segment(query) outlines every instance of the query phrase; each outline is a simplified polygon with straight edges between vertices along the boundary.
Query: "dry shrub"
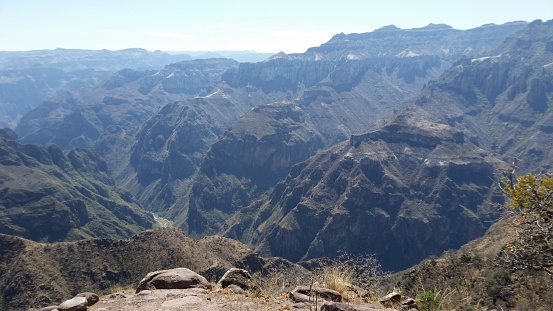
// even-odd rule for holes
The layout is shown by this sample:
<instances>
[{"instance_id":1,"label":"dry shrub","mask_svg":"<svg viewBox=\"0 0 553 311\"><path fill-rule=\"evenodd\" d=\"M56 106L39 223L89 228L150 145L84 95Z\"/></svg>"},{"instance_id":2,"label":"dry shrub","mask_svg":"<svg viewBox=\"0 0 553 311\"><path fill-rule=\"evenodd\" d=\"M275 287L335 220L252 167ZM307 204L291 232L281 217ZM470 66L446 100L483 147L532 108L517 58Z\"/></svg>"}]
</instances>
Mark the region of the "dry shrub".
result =
<instances>
[{"instance_id":1,"label":"dry shrub","mask_svg":"<svg viewBox=\"0 0 553 311\"><path fill-rule=\"evenodd\" d=\"M374 286L378 281L382 277L387 273L383 271L381 265L373 254L352 255L345 253L334 259L329 259L324 261L319 268L316 269L315 275L319 277L319 281L326 287L337 291L344 295L346 299L351 298L349 293L354 292L366 291L367 294L372 292Z\"/></svg>"},{"instance_id":2,"label":"dry shrub","mask_svg":"<svg viewBox=\"0 0 553 311\"><path fill-rule=\"evenodd\" d=\"M322 270L322 275L323 281L326 287L333 290L343 293L350 289L352 286L354 275L354 270L350 266L338 264L333 264L333 265L326 267Z\"/></svg>"}]
</instances>

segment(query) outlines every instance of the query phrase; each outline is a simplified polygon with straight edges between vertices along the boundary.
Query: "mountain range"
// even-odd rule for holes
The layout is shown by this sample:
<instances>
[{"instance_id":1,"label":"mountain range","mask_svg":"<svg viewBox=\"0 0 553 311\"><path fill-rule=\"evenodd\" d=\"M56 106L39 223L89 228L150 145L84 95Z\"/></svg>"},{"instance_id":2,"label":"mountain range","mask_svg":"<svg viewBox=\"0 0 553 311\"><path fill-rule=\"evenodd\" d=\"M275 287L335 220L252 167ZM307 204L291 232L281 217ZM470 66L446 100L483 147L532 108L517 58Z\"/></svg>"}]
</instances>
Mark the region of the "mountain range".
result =
<instances>
[{"instance_id":1,"label":"mountain range","mask_svg":"<svg viewBox=\"0 0 553 311\"><path fill-rule=\"evenodd\" d=\"M2 141L2 202L4 208L0 232L38 241L56 241L109 236L126 237L155 225L152 212L170 220L189 236L199 238L216 233L242 242L264 257L277 256L296 262L348 254L374 253L387 270L398 271L482 236L501 215L497 206L506 202L497 181L514 172L549 173L552 163L550 103L553 99L553 21L529 23L516 22L499 25L490 24L464 31L440 24L405 30L391 25L365 34L338 34L326 43L300 54L277 54L261 62L243 63L221 58L179 61L160 68L124 68L82 88L51 97L21 117L15 131L4 130ZM28 226L44 215L67 215L71 220L55 232ZM42 178L43 195L35 184L15 186L9 176L20 176L22 168ZM53 185L68 183L71 197Z\"/></svg>"}]
</instances>

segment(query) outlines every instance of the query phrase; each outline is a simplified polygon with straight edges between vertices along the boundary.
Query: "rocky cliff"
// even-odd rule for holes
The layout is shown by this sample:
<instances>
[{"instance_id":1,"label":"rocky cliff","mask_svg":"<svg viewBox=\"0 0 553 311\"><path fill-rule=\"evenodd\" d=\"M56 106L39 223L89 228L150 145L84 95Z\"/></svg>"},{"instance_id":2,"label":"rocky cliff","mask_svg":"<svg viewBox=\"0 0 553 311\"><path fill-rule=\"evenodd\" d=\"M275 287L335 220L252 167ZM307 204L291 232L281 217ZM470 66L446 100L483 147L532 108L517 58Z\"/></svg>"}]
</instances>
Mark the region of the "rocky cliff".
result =
<instances>
[{"instance_id":1,"label":"rocky cliff","mask_svg":"<svg viewBox=\"0 0 553 311\"><path fill-rule=\"evenodd\" d=\"M312 135L312 140L321 139L320 148L329 147L348 138L353 134L375 129L378 121L401 105L401 101L418 92L429 79L435 78L456 59L465 55L478 55L489 50L514 31L524 27L527 23L510 23L505 25L488 25L469 31L459 31L443 25L432 25L421 29L403 30L389 27L375 32L359 35L338 35L320 47L311 49L303 54L278 54L266 61L253 64L241 64L223 74L222 81L233 88L260 92L281 97L286 94L285 102L292 102L301 110L309 124L300 124L306 127L304 137ZM260 139L254 137L258 131L264 132L263 121L270 129L272 120L251 112L247 117L249 123L243 122L244 133L251 132L250 139L227 135L212 147L204 163L212 173L206 174L203 167L191 187L187 225L182 227L194 234L214 233L223 221L255 200L258 194L270 189L260 183L273 186L277 183L271 180L275 173L255 166L259 155L272 154L275 149L270 143L250 149L245 141L255 141ZM252 175L267 176L264 181L252 181ZM280 160L268 158L274 166L278 166ZM285 113L283 106L273 106ZM305 158L291 157L299 162ZM250 164L245 166L241 163L247 160ZM290 161L288 169L296 162ZM310 145L302 150L311 150ZM406 133L395 133L398 137Z\"/></svg>"},{"instance_id":2,"label":"rocky cliff","mask_svg":"<svg viewBox=\"0 0 553 311\"><path fill-rule=\"evenodd\" d=\"M217 232L227 218L248 205L286 176L293 165L308 158L324 146L323 138L317 131L313 123L299 106L284 102L257 107L248 112L233 124L208 151L192 183L185 226L190 234L197 235Z\"/></svg>"},{"instance_id":3,"label":"rocky cliff","mask_svg":"<svg viewBox=\"0 0 553 311\"><path fill-rule=\"evenodd\" d=\"M450 125L465 129L472 133L474 141L484 148L493 151L510 163L515 159L516 164L523 170L548 171L552 166L550 159L553 151L548 146L551 139L552 128L550 124L552 119L550 106L552 101L553 81L553 51L550 47L553 40L553 22L534 21L522 30L509 37L502 45L484 57L462 59L439 79L432 83L412 102L439 117Z\"/></svg>"},{"instance_id":4,"label":"rocky cliff","mask_svg":"<svg viewBox=\"0 0 553 311\"><path fill-rule=\"evenodd\" d=\"M500 163L488 153L470 143L462 133L445 124L435 122L431 117L418 109L399 114L378 131L351 137L350 141L339 144L293 167L289 176L275 187L269 198L253 204L244 213L247 217L238 216L228 220L225 234L253 244L259 252L284 257L294 261L327 256L337 256L340 252L355 253L376 253L384 267L394 270L404 268L432 254L438 254L444 250L457 247L484 233L490 220L498 213L490 206L492 200L501 200L501 196L494 191L495 172ZM245 224L240 219L250 219L251 223Z\"/></svg>"},{"instance_id":5,"label":"rocky cliff","mask_svg":"<svg viewBox=\"0 0 553 311\"><path fill-rule=\"evenodd\" d=\"M70 94L59 100L46 103L25 116L17 130L25 142L55 143L67 149L74 146L94 148L105 158L118 183L136 196L143 207L174 218L185 229L197 219L215 218L210 226L198 225L193 234L200 235L216 231L222 222L276 184L277 178L284 178L293 164L307 158L319 148L327 148L356 134L375 129L378 121L400 106L402 101L418 92L429 79L436 78L457 56L476 55L489 50L488 44L525 25L516 24L483 27L467 32L440 26L413 30L384 29L363 35L338 35L327 44L303 54L279 54L266 61L253 64L231 64L223 60L209 60L171 65L160 71L121 70L101 85ZM305 121L294 121L297 129L288 128L288 124L280 124L282 133L291 130L301 133L300 138L277 134L267 142L256 136L257 128L248 129L245 122L239 125L254 136L224 134L210 152L205 153L221 133L247 111L274 102L287 102L299 109ZM251 113L245 118L260 129L271 128L274 117L266 118L262 113ZM276 105L273 115L290 113L285 106ZM227 160L248 172L226 170ZM293 144L299 152L297 157L283 148ZM266 181L254 176L266 171L271 177ZM226 155L227 149L238 151L236 155ZM194 176L200 162L206 165ZM218 216L201 216L209 210ZM422 52L420 42L425 42L427 49ZM451 53L443 50L455 46ZM238 191L234 198L229 192ZM242 144L244 149L233 148ZM207 86L220 78L220 82Z\"/></svg>"}]
</instances>

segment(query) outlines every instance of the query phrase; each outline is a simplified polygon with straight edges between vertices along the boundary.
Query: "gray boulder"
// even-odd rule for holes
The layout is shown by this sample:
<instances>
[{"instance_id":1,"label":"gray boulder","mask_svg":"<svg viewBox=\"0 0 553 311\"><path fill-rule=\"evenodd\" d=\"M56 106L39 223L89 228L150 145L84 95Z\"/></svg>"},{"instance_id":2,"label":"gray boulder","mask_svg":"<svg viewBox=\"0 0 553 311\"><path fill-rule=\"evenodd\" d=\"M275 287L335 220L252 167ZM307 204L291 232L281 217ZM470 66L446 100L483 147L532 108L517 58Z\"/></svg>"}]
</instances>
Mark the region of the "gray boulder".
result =
<instances>
[{"instance_id":1,"label":"gray boulder","mask_svg":"<svg viewBox=\"0 0 553 311\"><path fill-rule=\"evenodd\" d=\"M74 297L74 298L67 300L61 304L59 305L58 310L61 311L82 311L87 310L88 303L86 298L84 297Z\"/></svg>"},{"instance_id":2,"label":"gray boulder","mask_svg":"<svg viewBox=\"0 0 553 311\"><path fill-rule=\"evenodd\" d=\"M315 300L308 296L308 295L296 292L292 291L294 292L290 292L289 297L293 302L298 303L305 303L314 301Z\"/></svg>"},{"instance_id":3,"label":"gray boulder","mask_svg":"<svg viewBox=\"0 0 553 311\"><path fill-rule=\"evenodd\" d=\"M256 282L251 275L247 270L235 268L232 268L228 270L218 282L217 285L223 288L226 288L231 285L236 285L245 290L258 290L260 289Z\"/></svg>"},{"instance_id":4,"label":"gray boulder","mask_svg":"<svg viewBox=\"0 0 553 311\"><path fill-rule=\"evenodd\" d=\"M211 284L202 276L187 268L176 268L174 269L157 271L148 273L140 282L136 290L136 294L145 289L179 289L196 288L211 289Z\"/></svg>"},{"instance_id":5,"label":"gray boulder","mask_svg":"<svg viewBox=\"0 0 553 311\"><path fill-rule=\"evenodd\" d=\"M401 294L400 294L396 292L391 292L393 293L390 293L381 298L379 301L383 306L388 307L392 307L397 305L401 302L402 298Z\"/></svg>"},{"instance_id":6,"label":"gray boulder","mask_svg":"<svg viewBox=\"0 0 553 311\"><path fill-rule=\"evenodd\" d=\"M95 304L99 301L99 298L97 294L90 292L84 292L76 295L75 297L85 297L87 301L87 305L90 306L94 305Z\"/></svg>"}]
</instances>

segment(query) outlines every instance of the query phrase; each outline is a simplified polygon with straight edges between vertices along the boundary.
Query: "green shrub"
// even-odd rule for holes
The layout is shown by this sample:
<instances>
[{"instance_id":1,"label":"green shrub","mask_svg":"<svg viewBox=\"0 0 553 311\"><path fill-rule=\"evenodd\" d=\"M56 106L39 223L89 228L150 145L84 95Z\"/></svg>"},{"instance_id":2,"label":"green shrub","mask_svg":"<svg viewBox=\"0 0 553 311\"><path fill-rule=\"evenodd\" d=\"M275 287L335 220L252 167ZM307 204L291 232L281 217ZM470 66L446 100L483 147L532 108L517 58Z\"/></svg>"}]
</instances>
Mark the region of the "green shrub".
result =
<instances>
[{"instance_id":1,"label":"green shrub","mask_svg":"<svg viewBox=\"0 0 553 311\"><path fill-rule=\"evenodd\" d=\"M417 296L417 306L421 309L419 310L427 311L425 310L431 311L438 310L438 309L440 305L440 300L434 292L430 291L425 291Z\"/></svg>"}]
</instances>

